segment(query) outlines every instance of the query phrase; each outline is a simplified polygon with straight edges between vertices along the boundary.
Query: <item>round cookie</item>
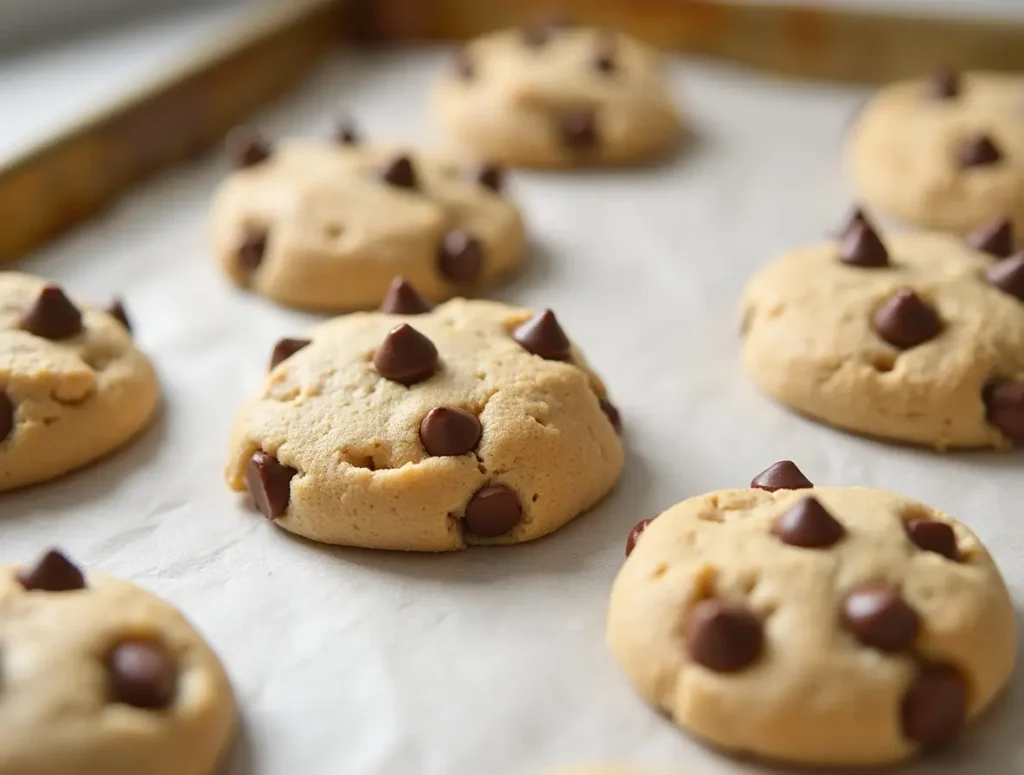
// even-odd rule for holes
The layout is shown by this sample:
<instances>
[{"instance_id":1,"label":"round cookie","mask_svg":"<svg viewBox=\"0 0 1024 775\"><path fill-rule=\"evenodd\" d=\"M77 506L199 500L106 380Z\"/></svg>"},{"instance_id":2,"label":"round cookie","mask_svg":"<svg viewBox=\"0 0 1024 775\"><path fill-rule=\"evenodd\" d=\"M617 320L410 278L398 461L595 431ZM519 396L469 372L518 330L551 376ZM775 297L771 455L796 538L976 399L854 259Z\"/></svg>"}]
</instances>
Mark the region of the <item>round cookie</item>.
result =
<instances>
[{"instance_id":1,"label":"round cookie","mask_svg":"<svg viewBox=\"0 0 1024 775\"><path fill-rule=\"evenodd\" d=\"M503 193L502 168L493 165L467 170L419 151L360 142L350 125L344 124L335 142L292 142L274 148L255 135L238 129L230 138L237 169L222 183L213 200L210 218L213 249L225 273L235 283L283 304L311 309L362 309L376 307L395 275L408 276L428 299L436 300L483 289L521 262L527 244L520 212Z\"/></svg>"},{"instance_id":2,"label":"round cookie","mask_svg":"<svg viewBox=\"0 0 1024 775\"><path fill-rule=\"evenodd\" d=\"M756 273L746 288L743 301L744 359L749 373L764 390L786 406L834 426L870 436L930 446L937 449L989 447L1006 448L1024 437L1024 253L1004 258L987 251L1006 253L999 239L985 241L975 234L973 245L952 236L934 233L891 236L883 242L866 217L858 212L841 240L794 251Z\"/></svg>"},{"instance_id":3,"label":"round cookie","mask_svg":"<svg viewBox=\"0 0 1024 775\"><path fill-rule=\"evenodd\" d=\"M211 775L226 756L236 725L236 710L230 686L219 661L179 612L168 604L132 584L95 573L85 575L60 553L52 550L31 566L0 566L0 775L78 775L85 772L112 775Z\"/></svg>"},{"instance_id":4,"label":"round cookie","mask_svg":"<svg viewBox=\"0 0 1024 775\"><path fill-rule=\"evenodd\" d=\"M930 79L897 83L881 90L860 112L849 138L847 152L848 169L861 198L869 205L917 226L963 234L999 217L1010 216L1024 230L1024 112L1021 108L1024 77L1007 74L938 72Z\"/></svg>"},{"instance_id":5,"label":"round cookie","mask_svg":"<svg viewBox=\"0 0 1024 775\"><path fill-rule=\"evenodd\" d=\"M1015 659L1014 613L1007 589L993 561L976 536L958 521L908 497L874 489L807 487L792 462L774 465L752 481L752 489L719 491L686 500L659 516L646 527L613 584L608 619L608 643L639 694L689 732L727 751L811 765L870 765L896 762L951 741L990 704L1009 679Z\"/></svg>"},{"instance_id":6,"label":"round cookie","mask_svg":"<svg viewBox=\"0 0 1024 775\"><path fill-rule=\"evenodd\" d=\"M32 276L13 272L0 272L0 491L50 479L98 459L124 444L147 424L157 408L159 397L158 381L149 360L134 346L123 307L119 303L106 312L71 301L58 286Z\"/></svg>"},{"instance_id":7,"label":"round cookie","mask_svg":"<svg viewBox=\"0 0 1024 775\"><path fill-rule=\"evenodd\" d=\"M604 386L565 335L550 310L538 314L497 303L456 299L431 310L409 285L399 279L383 305L388 312L356 313L317 325L301 339L282 340L275 349L265 386L244 404L234 424L226 475L231 488L249 491L259 511L285 529L317 541L372 548L429 551L457 550L469 544L517 543L545 536L592 506L613 487L621 470L624 454L617 434L618 414L607 398Z\"/></svg>"},{"instance_id":8,"label":"round cookie","mask_svg":"<svg viewBox=\"0 0 1024 775\"><path fill-rule=\"evenodd\" d=\"M663 154L677 143L681 134L680 120L662 78L658 54L624 34L605 30L537 22L526 27L498 32L473 41L458 52L453 68L438 83L432 99L437 120L462 148L478 157L522 167L551 168L632 163Z\"/></svg>"}]
</instances>

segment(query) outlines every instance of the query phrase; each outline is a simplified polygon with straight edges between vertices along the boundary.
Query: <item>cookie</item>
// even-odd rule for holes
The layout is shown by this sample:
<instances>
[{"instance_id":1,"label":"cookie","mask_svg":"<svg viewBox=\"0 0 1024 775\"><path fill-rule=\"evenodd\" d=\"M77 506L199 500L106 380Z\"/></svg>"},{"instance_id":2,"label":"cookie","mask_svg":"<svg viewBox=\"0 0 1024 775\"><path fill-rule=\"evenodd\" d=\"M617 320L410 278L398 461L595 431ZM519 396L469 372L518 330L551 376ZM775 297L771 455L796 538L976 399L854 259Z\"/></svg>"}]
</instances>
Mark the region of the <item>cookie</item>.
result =
<instances>
[{"instance_id":1,"label":"cookie","mask_svg":"<svg viewBox=\"0 0 1024 775\"><path fill-rule=\"evenodd\" d=\"M51 479L95 460L123 445L146 425L157 408L159 397L158 381L149 360L134 346L123 306L119 303L106 312L72 301L59 286L29 275L0 271L0 491Z\"/></svg>"},{"instance_id":2,"label":"cookie","mask_svg":"<svg viewBox=\"0 0 1024 775\"><path fill-rule=\"evenodd\" d=\"M97 573L85 574L58 551L52 549L32 564L0 566L0 775L78 775L86 773L113 775L211 775L226 754L236 726L236 710L229 682L215 655L177 610L158 598L132 584Z\"/></svg>"},{"instance_id":3,"label":"cookie","mask_svg":"<svg viewBox=\"0 0 1024 775\"><path fill-rule=\"evenodd\" d=\"M911 498L880 490L850 487L811 487L790 462L756 476L751 488L714 492L678 503L647 525L614 582L608 616L608 641L614 655L639 693L684 729L726 751L810 765L864 765L892 763L949 743L996 698L1012 673L1016 647L1013 608L1003 580L980 540L963 524Z\"/></svg>"},{"instance_id":4,"label":"cookie","mask_svg":"<svg viewBox=\"0 0 1024 775\"><path fill-rule=\"evenodd\" d=\"M451 68L438 83L433 96L435 118L463 149L476 156L520 167L553 168L631 163L662 155L677 143L681 134L680 120L662 77L658 54L635 40L618 32L553 23L534 23L524 27L491 34L471 42L459 51Z\"/></svg>"},{"instance_id":5,"label":"cookie","mask_svg":"<svg viewBox=\"0 0 1024 775\"><path fill-rule=\"evenodd\" d=\"M749 373L766 392L790 408L834 426L870 436L945 449L987 447L1002 449L1024 440L1024 253L1003 258L1008 249L999 221L966 239L935 233L881 237L863 213L856 214L840 240L794 251L758 272L745 289L743 302L744 358Z\"/></svg>"},{"instance_id":6,"label":"cookie","mask_svg":"<svg viewBox=\"0 0 1024 775\"><path fill-rule=\"evenodd\" d=\"M213 199L210 219L213 249L225 274L235 283L282 304L311 309L363 309L376 307L395 275L409 277L425 297L435 301L482 290L523 261L527 241L519 209L503 194L504 174L499 165L463 168L421 151L361 142L350 124L340 125L335 142L293 142L273 147L259 136L239 130L231 136L236 169L220 186Z\"/></svg>"},{"instance_id":7,"label":"cookie","mask_svg":"<svg viewBox=\"0 0 1024 775\"><path fill-rule=\"evenodd\" d=\"M939 71L930 78L898 83L881 90L862 110L852 128L847 147L847 167L861 198L869 205L919 227L964 234L1000 217L1009 217L1024 231L1024 112L1021 108L1024 77L1005 74Z\"/></svg>"},{"instance_id":8,"label":"cookie","mask_svg":"<svg viewBox=\"0 0 1024 775\"><path fill-rule=\"evenodd\" d=\"M497 303L454 299L430 311L409 285L399 279L383 305L387 312L355 313L317 325L300 339L283 340L275 347L264 387L244 404L234 424L227 467L227 483L237 491L248 490L257 509L284 529L317 541L372 548L431 551L460 550L468 544L518 543L544 536L590 508L613 487L622 469L623 451L616 429L619 419L599 378L591 371L550 310L538 314Z\"/></svg>"}]
</instances>

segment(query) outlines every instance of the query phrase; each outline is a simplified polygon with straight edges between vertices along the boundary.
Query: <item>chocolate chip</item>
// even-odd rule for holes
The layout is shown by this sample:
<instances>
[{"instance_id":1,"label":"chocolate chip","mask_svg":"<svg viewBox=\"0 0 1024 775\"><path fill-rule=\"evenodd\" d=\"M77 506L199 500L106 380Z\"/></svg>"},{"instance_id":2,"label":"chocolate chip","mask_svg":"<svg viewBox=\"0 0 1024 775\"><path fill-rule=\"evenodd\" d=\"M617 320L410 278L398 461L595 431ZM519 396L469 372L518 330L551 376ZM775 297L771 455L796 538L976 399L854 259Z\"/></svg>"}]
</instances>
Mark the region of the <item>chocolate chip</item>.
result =
<instances>
[{"instance_id":1,"label":"chocolate chip","mask_svg":"<svg viewBox=\"0 0 1024 775\"><path fill-rule=\"evenodd\" d=\"M606 396L599 399L600 407L617 433L621 434L622 427L621 420L621 416L619 411Z\"/></svg>"},{"instance_id":2,"label":"chocolate chip","mask_svg":"<svg viewBox=\"0 0 1024 775\"><path fill-rule=\"evenodd\" d=\"M617 70L616 49L616 40L613 35L606 33L601 35L597 38L594 52L593 65L598 72L605 75L611 75Z\"/></svg>"},{"instance_id":3,"label":"chocolate chip","mask_svg":"<svg viewBox=\"0 0 1024 775\"><path fill-rule=\"evenodd\" d=\"M930 80L928 90L931 97L941 100L950 100L959 96L961 92L961 80L959 72L947 66L943 65L935 70Z\"/></svg>"},{"instance_id":4,"label":"chocolate chip","mask_svg":"<svg viewBox=\"0 0 1024 775\"><path fill-rule=\"evenodd\" d=\"M456 284L468 284L473 282L479 277L483 264L483 248L478 240L465 232L460 230L453 230L444 235L438 254L438 263L440 271L447 279Z\"/></svg>"},{"instance_id":5,"label":"chocolate chip","mask_svg":"<svg viewBox=\"0 0 1024 775\"><path fill-rule=\"evenodd\" d=\"M15 407L6 391L0 389L0 444L10 435L13 430L15 425Z\"/></svg>"},{"instance_id":6,"label":"chocolate chip","mask_svg":"<svg viewBox=\"0 0 1024 775\"><path fill-rule=\"evenodd\" d=\"M913 520L907 524L906 529L909 539L921 550L936 553L954 561L959 560L959 555L955 533L949 525L943 522L935 520Z\"/></svg>"},{"instance_id":7,"label":"chocolate chip","mask_svg":"<svg viewBox=\"0 0 1024 775\"><path fill-rule=\"evenodd\" d=\"M547 44L552 37L560 30L572 26L572 21L565 13L549 13L524 25L519 29L523 43L530 48L540 48Z\"/></svg>"},{"instance_id":8,"label":"chocolate chip","mask_svg":"<svg viewBox=\"0 0 1024 775\"><path fill-rule=\"evenodd\" d=\"M110 305L105 309L107 313L123 325L128 332L132 334L132 327L122 300L118 298L113 300Z\"/></svg>"},{"instance_id":9,"label":"chocolate chip","mask_svg":"<svg viewBox=\"0 0 1024 775\"><path fill-rule=\"evenodd\" d=\"M630 531L627 538L625 551L626 557L629 557L641 535L653 521L653 519L645 519L638 522Z\"/></svg>"},{"instance_id":10,"label":"chocolate chip","mask_svg":"<svg viewBox=\"0 0 1024 775\"><path fill-rule=\"evenodd\" d=\"M454 72L461 80L472 80L475 76L475 66L474 61L468 47L462 47L457 52L453 60Z\"/></svg>"},{"instance_id":11,"label":"chocolate chip","mask_svg":"<svg viewBox=\"0 0 1024 775\"><path fill-rule=\"evenodd\" d=\"M837 232L840 239L850 231L856 225L862 223L871 224L863 209L859 206L855 206L845 225Z\"/></svg>"},{"instance_id":12,"label":"chocolate chip","mask_svg":"<svg viewBox=\"0 0 1024 775\"><path fill-rule=\"evenodd\" d=\"M915 611L904 602L897 591L888 587L873 585L866 585L852 591L847 597L843 605L843 624L862 644L888 652L896 652L910 649L914 644L919 628L919 618Z\"/></svg>"},{"instance_id":13,"label":"chocolate chip","mask_svg":"<svg viewBox=\"0 0 1024 775\"><path fill-rule=\"evenodd\" d=\"M980 134L963 142L959 150L959 160L962 167L967 168L977 166L985 166L998 162L1003 158L1003 154L988 135Z\"/></svg>"},{"instance_id":14,"label":"chocolate chip","mask_svg":"<svg viewBox=\"0 0 1024 775\"><path fill-rule=\"evenodd\" d=\"M407 155L402 154L397 156L385 165L381 173L382 179L387 183L393 186L410 189L417 189L417 177L411 158Z\"/></svg>"},{"instance_id":15,"label":"chocolate chip","mask_svg":"<svg viewBox=\"0 0 1024 775\"><path fill-rule=\"evenodd\" d=\"M71 302L57 284L46 284L32 306L22 318L21 324L24 329L37 336L52 340L60 340L74 337L83 330L81 311Z\"/></svg>"},{"instance_id":16,"label":"chocolate chip","mask_svg":"<svg viewBox=\"0 0 1024 775\"><path fill-rule=\"evenodd\" d=\"M86 588L85 580L81 571L63 554L59 550L51 549L44 554L34 565L23 567L18 571L17 580L27 590L38 590L52 592L59 592L79 590Z\"/></svg>"},{"instance_id":17,"label":"chocolate chip","mask_svg":"<svg viewBox=\"0 0 1024 775\"><path fill-rule=\"evenodd\" d=\"M1024 251L1014 256L1002 260L991 266L986 273L987 280L992 285L1024 302Z\"/></svg>"},{"instance_id":18,"label":"chocolate chip","mask_svg":"<svg viewBox=\"0 0 1024 775\"><path fill-rule=\"evenodd\" d=\"M814 486L791 460L782 460L771 465L752 479L749 487L769 491L806 489Z\"/></svg>"},{"instance_id":19,"label":"chocolate chip","mask_svg":"<svg viewBox=\"0 0 1024 775\"><path fill-rule=\"evenodd\" d=\"M296 469L282 464L272 455L260 450L253 454L246 466L246 485L257 509L269 519L274 519L283 515L287 511L290 499L290 491L291 481L298 473Z\"/></svg>"},{"instance_id":20,"label":"chocolate chip","mask_svg":"<svg viewBox=\"0 0 1024 775\"><path fill-rule=\"evenodd\" d=\"M986 408L986 420L1014 442L1024 442L1024 381L991 381L983 389L983 398Z\"/></svg>"},{"instance_id":21,"label":"chocolate chip","mask_svg":"<svg viewBox=\"0 0 1024 775\"><path fill-rule=\"evenodd\" d=\"M356 145L360 143L361 137L352 120L346 116L342 116L337 119L334 129L334 140L338 143L344 145Z\"/></svg>"},{"instance_id":22,"label":"chocolate chip","mask_svg":"<svg viewBox=\"0 0 1024 775\"><path fill-rule=\"evenodd\" d=\"M968 701L968 694L966 684L959 671L947 664L928 664L923 666L904 697L901 711L903 732L906 737L926 748L934 748L950 742L959 735L965 725Z\"/></svg>"},{"instance_id":23,"label":"chocolate chip","mask_svg":"<svg viewBox=\"0 0 1024 775\"><path fill-rule=\"evenodd\" d=\"M300 338L281 338L275 345L272 352L272 356L270 360L269 369L272 369L279 364L310 344L312 340Z\"/></svg>"},{"instance_id":24,"label":"chocolate chip","mask_svg":"<svg viewBox=\"0 0 1024 775\"><path fill-rule=\"evenodd\" d=\"M388 333L374 354L373 363L379 374L385 378L408 386L426 380L436 372L438 361L438 352L433 343L424 335L406 323L401 323Z\"/></svg>"},{"instance_id":25,"label":"chocolate chip","mask_svg":"<svg viewBox=\"0 0 1024 775\"><path fill-rule=\"evenodd\" d=\"M880 268L889 266L889 254L874 228L863 214L858 210L860 217L852 219L840 242L839 255L842 262L849 265L865 268Z\"/></svg>"},{"instance_id":26,"label":"chocolate chip","mask_svg":"<svg viewBox=\"0 0 1024 775\"><path fill-rule=\"evenodd\" d=\"M380 311L389 314L412 315L425 313L430 311L432 307L415 289L404 277L395 277L392 282L380 306Z\"/></svg>"},{"instance_id":27,"label":"chocolate chip","mask_svg":"<svg viewBox=\"0 0 1024 775\"><path fill-rule=\"evenodd\" d=\"M240 267L249 272L253 272L261 265L268 243L268 233L265 229L253 228L246 231L238 247L238 258Z\"/></svg>"},{"instance_id":28,"label":"chocolate chip","mask_svg":"<svg viewBox=\"0 0 1024 775\"><path fill-rule=\"evenodd\" d=\"M748 666L757 660L763 649L763 627L754 614L739 604L729 604L716 599L706 599L699 602L692 610L685 627L684 637L689 654L696 663L716 672L735 672Z\"/></svg>"},{"instance_id":29,"label":"chocolate chip","mask_svg":"<svg viewBox=\"0 0 1024 775\"><path fill-rule=\"evenodd\" d=\"M593 149L598 143L598 134L596 117L593 109L582 107L568 108L559 117L559 132L563 145L570 149L581 150Z\"/></svg>"},{"instance_id":30,"label":"chocolate chip","mask_svg":"<svg viewBox=\"0 0 1024 775\"><path fill-rule=\"evenodd\" d=\"M529 352L545 359L567 361L571 355L571 344L550 308L536 314L516 328L512 335L516 342Z\"/></svg>"},{"instance_id":31,"label":"chocolate chip","mask_svg":"<svg viewBox=\"0 0 1024 775\"><path fill-rule=\"evenodd\" d=\"M786 544L803 548L827 548L841 540L846 532L842 525L814 497L806 497L776 519L772 528L772 533Z\"/></svg>"},{"instance_id":32,"label":"chocolate chip","mask_svg":"<svg viewBox=\"0 0 1024 775\"><path fill-rule=\"evenodd\" d=\"M522 520L522 508L518 497L514 491L502 485L489 485L480 489L472 496L465 509L464 520L467 530L477 536L488 538L498 537L508 532Z\"/></svg>"},{"instance_id":33,"label":"chocolate chip","mask_svg":"<svg viewBox=\"0 0 1024 775\"><path fill-rule=\"evenodd\" d=\"M919 345L937 336L942 328L942 324L935 310L910 289L901 289L877 309L873 317L874 330L884 340L895 347L906 349Z\"/></svg>"},{"instance_id":34,"label":"chocolate chip","mask_svg":"<svg viewBox=\"0 0 1024 775\"><path fill-rule=\"evenodd\" d=\"M230 131L226 139L226 145L229 157L236 168L245 168L260 164L271 156L272 148L262 135L248 127L237 127Z\"/></svg>"},{"instance_id":35,"label":"chocolate chip","mask_svg":"<svg viewBox=\"0 0 1024 775\"><path fill-rule=\"evenodd\" d=\"M501 192L504 185L505 171L502 166L495 164L484 164L478 168L474 176L477 183L496 192Z\"/></svg>"},{"instance_id":36,"label":"chocolate chip","mask_svg":"<svg viewBox=\"0 0 1024 775\"><path fill-rule=\"evenodd\" d=\"M174 702L177 688L177 668L173 657L163 645L152 641L126 641L117 645L110 653L107 659L109 696L111 701L145 709L165 709Z\"/></svg>"},{"instance_id":37,"label":"chocolate chip","mask_svg":"<svg viewBox=\"0 0 1024 775\"><path fill-rule=\"evenodd\" d=\"M968 244L977 250L1002 258L1010 256L1013 252L1013 227L1010 219L1004 217L996 220L979 229L967 237Z\"/></svg>"},{"instance_id":38,"label":"chocolate chip","mask_svg":"<svg viewBox=\"0 0 1024 775\"><path fill-rule=\"evenodd\" d=\"M475 449L480 441L482 430L480 421L475 415L457 407L442 406L431 409L421 421L419 432L421 441L426 451L433 456L458 456L463 455Z\"/></svg>"}]
</instances>

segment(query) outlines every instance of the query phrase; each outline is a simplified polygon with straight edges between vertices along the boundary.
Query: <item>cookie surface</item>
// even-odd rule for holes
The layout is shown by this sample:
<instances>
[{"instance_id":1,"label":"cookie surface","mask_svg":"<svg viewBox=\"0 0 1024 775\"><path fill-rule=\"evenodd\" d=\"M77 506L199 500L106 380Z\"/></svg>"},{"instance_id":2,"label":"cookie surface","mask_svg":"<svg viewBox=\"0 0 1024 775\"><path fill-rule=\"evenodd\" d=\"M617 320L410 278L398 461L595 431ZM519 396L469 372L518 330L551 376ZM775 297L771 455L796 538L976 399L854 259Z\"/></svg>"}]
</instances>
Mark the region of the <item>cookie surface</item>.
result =
<instances>
[{"instance_id":1,"label":"cookie surface","mask_svg":"<svg viewBox=\"0 0 1024 775\"><path fill-rule=\"evenodd\" d=\"M373 548L437 551L460 549L471 543L520 543L549 533L592 506L614 486L623 464L623 451L614 425L619 420L602 386L549 312L542 315L496 303L455 299L429 312L409 315L358 312L314 327L295 345L278 346L264 389L246 402L235 421L227 470L227 483L237 491L248 489L259 509L287 530L318 541Z\"/></svg>"},{"instance_id":2,"label":"cookie surface","mask_svg":"<svg viewBox=\"0 0 1024 775\"><path fill-rule=\"evenodd\" d=\"M865 106L852 129L847 148L848 169L861 198L871 206L917 226L960 233L976 229L995 218L1009 215L1015 220L1020 233L1024 233L1024 113L1020 105L1024 77L974 72L936 74L933 78L899 83L884 88Z\"/></svg>"},{"instance_id":3,"label":"cookie surface","mask_svg":"<svg viewBox=\"0 0 1024 775\"><path fill-rule=\"evenodd\" d=\"M33 564L0 566L0 775L77 775L84 772L117 775L211 775L226 754L237 722L232 690L218 660L184 618L171 606L132 584L95 573L83 574L58 553L52 552Z\"/></svg>"},{"instance_id":4,"label":"cookie surface","mask_svg":"<svg viewBox=\"0 0 1024 775\"><path fill-rule=\"evenodd\" d=\"M135 347L128 329L115 315L72 302L59 287L25 274L0 272L0 491L50 479L98 459L124 444L144 427L155 412L159 398L158 380L148 359Z\"/></svg>"},{"instance_id":5,"label":"cookie surface","mask_svg":"<svg viewBox=\"0 0 1024 775\"><path fill-rule=\"evenodd\" d=\"M975 249L959 238L933 233L881 237L864 218L852 221L844 239L792 252L758 272L748 284L743 299L744 358L748 371L761 388L786 406L837 427L872 436L939 448L1007 447L1024 439L1024 287L1020 280L1021 255L1003 258Z\"/></svg>"},{"instance_id":6,"label":"cookie surface","mask_svg":"<svg viewBox=\"0 0 1024 775\"><path fill-rule=\"evenodd\" d=\"M436 86L433 108L438 121L461 147L475 156L516 166L547 168L629 163L661 155L678 142L681 132L679 117L661 76L658 54L624 34L590 28L535 24L523 28L503 31L474 40L458 53L453 67Z\"/></svg>"},{"instance_id":7,"label":"cookie surface","mask_svg":"<svg viewBox=\"0 0 1024 775\"><path fill-rule=\"evenodd\" d=\"M725 750L812 765L879 764L904 760L922 749L948 744L992 702L1011 674L1015 657L1014 613L1006 587L987 551L967 527L913 499L870 488L819 488L721 491L685 500L653 520L640 537L615 581L607 619L610 649L641 696L688 731Z\"/></svg>"},{"instance_id":8,"label":"cookie surface","mask_svg":"<svg viewBox=\"0 0 1024 775\"><path fill-rule=\"evenodd\" d=\"M224 272L235 283L285 305L318 309L362 309L376 307L394 275L409 277L424 296L434 301L485 288L522 261L527 241L519 211L501 192L502 176L500 168L464 169L425 153L401 148L357 142L296 142L272 147L252 138L235 156L240 168L228 176L214 196L210 219L212 246Z\"/></svg>"}]
</instances>

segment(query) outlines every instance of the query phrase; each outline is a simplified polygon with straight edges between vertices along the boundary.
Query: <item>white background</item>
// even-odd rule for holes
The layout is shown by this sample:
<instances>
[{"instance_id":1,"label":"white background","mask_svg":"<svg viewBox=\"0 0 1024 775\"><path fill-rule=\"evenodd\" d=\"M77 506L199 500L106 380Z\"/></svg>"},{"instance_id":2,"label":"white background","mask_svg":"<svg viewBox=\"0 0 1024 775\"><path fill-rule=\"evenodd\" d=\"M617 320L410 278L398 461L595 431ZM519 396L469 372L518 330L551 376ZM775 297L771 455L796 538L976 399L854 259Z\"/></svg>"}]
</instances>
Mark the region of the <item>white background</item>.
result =
<instances>
[{"instance_id":1,"label":"white background","mask_svg":"<svg viewBox=\"0 0 1024 775\"><path fill-rule=\"evenodd\" d=\"M1018 600L1024 594L1020 453L939 455L855 438L791 415L759 394L740 368L736 305L743 282L755 268L789 247L819 240L844 218L850 198L837 161L846 123L865 93L853 88L790 82L723 66L675 60L670 69L672 86L695 129L690 150L656 169L515 176L512 186L536 241L531 263L495 295L523 305L551 306L607 383L624 416L627 465L618 489L600 506L549 538L532 544L438 556L405 555L323 547L289 536L250 511L222 483L228 427L241 397L259 384L273 341L300 331L315 317L285 310L231 287L215 268L204 239L206 201L226 167L213 156L152 183L88 227L22 263L21 268L61 280L79 296L100 301L123 292L141 344L158 364L167 401L161 419L137 443L105 462L51 484L0 497L0 561L25 561L50 544L60 544L84 565L134 580L180 606L226 661L247 723L231 775L532 775L553 764L606 760L682 767L691 775L761 772L706 751L637 699L604 646L605 601L631 525L686 497L716 488L740 486L777 458L793 458L816 484L876 486L906 492L965 520L992 548ZM258 123L273 134L326 134L334 107L343 101L373 138L421 141L432 136L425 117L425 93L447 55L424 50L386 56L340 56ZM1019 680L1004 701L954 751L900 772L1001 774L1024 771Z\"/></svg>"}]
</instances>

